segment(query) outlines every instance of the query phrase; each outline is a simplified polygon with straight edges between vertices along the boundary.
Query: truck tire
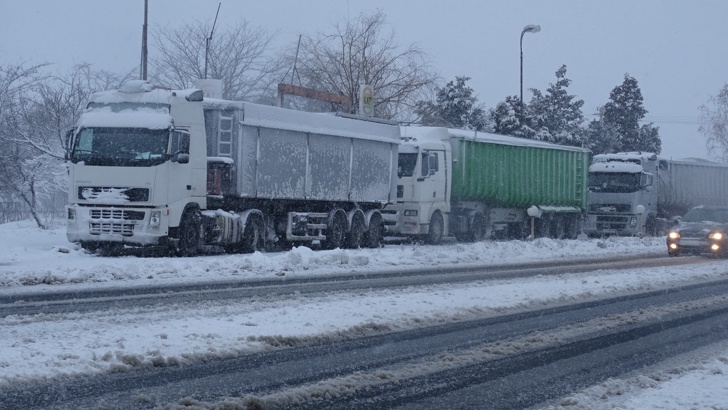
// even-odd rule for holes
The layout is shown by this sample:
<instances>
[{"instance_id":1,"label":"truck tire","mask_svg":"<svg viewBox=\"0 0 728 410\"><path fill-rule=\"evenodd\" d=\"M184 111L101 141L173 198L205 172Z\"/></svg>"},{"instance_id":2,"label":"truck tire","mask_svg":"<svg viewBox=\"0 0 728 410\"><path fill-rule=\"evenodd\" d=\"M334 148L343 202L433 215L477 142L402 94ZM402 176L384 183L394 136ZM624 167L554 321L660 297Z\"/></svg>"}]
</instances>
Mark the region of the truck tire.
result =
<instances>
[{"instance_id":1,"label":"truck tire","mask_svg":"<svg viewBox=\"0 0 728 410\"><path fill-rule=\"evenodd\" d=\"M241 251L244 253L253 253L263 248L262 240L263 236L262 221L261 223L260 218L251 216L248 220L244 229L241 239Z\"/></svg>"},{"instance_id":2,"label":"truck tire","mask_svg":"<svg viewBox=\"0 0 728 410\"><path fill-rule=\"evenodd\" d=\"M201 235L200 236L201 226L201 216L198 210L187 210L183 215L178 229L179 241L177 248L177 256L188 257L197 255L199 247Z\"/></svg>"},{"instance_id":3,"label":"truck tire","mask_svg":"<svg viewBox=\"0 0 728 410\"><path fill-rule=\"evenodd\" d=\"M346 247L352 249L357 249L361 246L364 235L365 229L366 229L364 216L362 212L357 211L353 216L351 225L351 229L347 235L346 242Z\"/></svg>"},{"instance_id":4,"label":"truck tire","mask_svg":"<svg viewBox=\"0 0 728 410\"><path fill-rule=\"evenodd\" d=\"M435 245L441 243L444 231L444 224L442 216L439 212L435 212L432 216L429 224L428 233L426 239L427 243Z\"/></svg>"},{"instance_id":5,"label":"truck tire","mask_svg":"<svg viewBox=\"0 0 728 410\"><path fill-rule=\"evenodd\" d=\"M326 238L322 243L322 248L329 250L339 248L343 248L345 242L347 226L347 222L342 210L341 212L335 212L329 223L326 233Z\"/></svg>"},{"instance_id":6,"label":"truck tire","mask_svg":"<svg viewBox=\"0 0 728 410\"><path fill-rule=\"evenodd\" d=\"M381 214L377 212L372 215L370 220L369 227L365 236L365 243L368 248L379 248L381 244L383 228Z\"/></svg>"},{"instance_id":7,"label":"truck tire","mask_svg":"<svg viewBox=\"0 0 728 410\"><path fill-rule=\"evenodd\" d=\"M576 215L569 215L565 217L565 231L566 239L577 239L579 232L579 226L578 219Z\"/></svg>"},{"instance_id":8,"label":"truck tire","mask_svg":"<svg viewBox=\"0 0 728 410\"><path fill-rule=\"evenodd\" d=\"M550 237L550 229L551 223L550 218L544 217L538 218L535 222L535 238L546 238Z\"/></svg>"},{"instance_id":9,"label":"truck tire","mask_svg":"<svg viewBox=\"0 0 728 410\"><path fill-rule=\"evenodd\" d=\"M654 237L658 235L658 231L657 222L656 218L654 216L650 215L647 219L644 226L644 235L652 237Z\"/></svg>"},{"instance_id":10,"label":"truck tire","mask_svg":"<svg viewBox=\"0 0 728 410\"><path fill-rule=\"evenodd\" d=\"M553 239L564 239L566 236L565 217L561 216L555 216L552 222L552 227L551 232L553 232Z\"/></svg>"},{"instance_id":11,"label":"truck tire","mask_svg":"<svg viewBox=\"0 0 728 410\"><path fill-rule=\"evenodd\" d=\"M478 212L474 215L470 231L470 240L474 242L478 242L484 239L486 232L486 222L485 217L482 213Z\"/></svg>"}]
</instances>

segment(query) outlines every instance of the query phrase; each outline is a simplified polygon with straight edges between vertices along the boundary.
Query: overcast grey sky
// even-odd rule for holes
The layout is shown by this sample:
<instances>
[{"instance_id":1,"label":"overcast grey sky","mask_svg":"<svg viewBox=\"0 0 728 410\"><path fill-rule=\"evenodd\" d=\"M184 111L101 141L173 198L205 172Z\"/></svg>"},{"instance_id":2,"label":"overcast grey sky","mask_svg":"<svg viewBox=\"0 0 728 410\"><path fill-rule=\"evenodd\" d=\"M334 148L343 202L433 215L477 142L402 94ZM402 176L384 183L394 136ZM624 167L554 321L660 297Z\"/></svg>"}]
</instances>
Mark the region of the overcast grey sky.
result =
<instances>
[{"instance_id":1,"label":"overcast grey sky","mask_svg":"<svg viewBox=\"0 0 728 410\"><path fill-rule=\"evenodd\" d=\"M563 64L567 65L567 77L573 81L568 91L585 101L584 114L591 120L597 108L607 102L611 90L623 82L625 72L636 78L642 91L648 120L659 126L663 144L663 155L670 157L707 157L704 138L698 132L698 107L728 83L728 0L503 0L499 1L483 0L276 0L256 1L222 0L218 27L232 26L241 19L277 33L277 45L284 46L295 42L301 33L331 32L334 24L357 16L364 10L383 9L400 45L415 43L431 57L432 66L447 82L465 74L480 101L490 109L507 96L519 94L519 36L525 24L540 24L542 31L524 36L524 99L530 100L529 87L544 90L555 81L555 71ZM88 62L99 68L122 73L139 65L144 0L0 0L0 65L13 64L22 61L55 63L61 72L77 62ZM149 23L151 27L173 26L195 21L213 21L219 0L149 0Z\"/></svg>"}]
</instances>

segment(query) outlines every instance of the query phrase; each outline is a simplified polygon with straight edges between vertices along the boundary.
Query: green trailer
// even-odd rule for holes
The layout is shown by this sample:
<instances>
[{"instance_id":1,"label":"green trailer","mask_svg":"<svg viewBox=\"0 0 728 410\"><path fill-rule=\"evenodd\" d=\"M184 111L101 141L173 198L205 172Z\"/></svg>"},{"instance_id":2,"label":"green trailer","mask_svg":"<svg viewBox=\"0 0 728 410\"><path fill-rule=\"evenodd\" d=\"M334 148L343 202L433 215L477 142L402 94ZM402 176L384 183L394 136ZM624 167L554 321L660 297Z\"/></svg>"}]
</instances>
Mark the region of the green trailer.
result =
<instances>
[{"instance_id":1,"label":"green trailer","mask_svg":"<svg viewBox=\"0 0 728 410\"><path fill-rule=\"evenodd\" d=\"M453 161L452 198L461 201L485 201L493 206L522 208L533 205L555 207L570 207L580 211L586 209L587 193L586 186L589 157L587 150L548 144L528 145L518 145L527 142L512 137L512 141L491 140L492 133L478 138L452 137L451 141Z\"/></svg>"},{"instance_id":2,"label":"green trailer","mask_svg":"<svg viewBox=\"0 0 728 410\"><path fill-rule=\"evenodd\" d=\"M444 236L454 236L460 239L478 240L484 237L519 238L532 235L560 238L575 237L580 229L580 223L587 206L587 176L590 151L582 148L563 146L536 141L487 133L430 127L403 127L401 132L404 142L400 147L397 202L385 208L385 219L389 233L394 236L423 236L431 242L438 242Z\"/></svg>"}]
</instances>

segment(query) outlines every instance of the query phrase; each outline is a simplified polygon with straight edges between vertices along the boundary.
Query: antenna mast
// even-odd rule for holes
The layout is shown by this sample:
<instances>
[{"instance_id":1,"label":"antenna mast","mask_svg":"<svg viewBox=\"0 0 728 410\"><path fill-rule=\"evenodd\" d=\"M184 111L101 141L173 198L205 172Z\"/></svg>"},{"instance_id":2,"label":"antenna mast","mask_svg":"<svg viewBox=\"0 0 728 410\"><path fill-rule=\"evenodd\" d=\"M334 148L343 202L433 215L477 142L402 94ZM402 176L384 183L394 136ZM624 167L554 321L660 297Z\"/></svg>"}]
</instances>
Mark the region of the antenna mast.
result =
<instances>
[{"instance_id":1,"label":"antenna mast","mask_svg":"<svg viewBox=\"0 0 728 410\"><path fill-rule=\"evenodd\" d=\"M212 39L214 30L219 13L221 2L218 5L218 7L215 19L209 35L206 39L205 57L204 78L205 79L207 79L208 57L209 53L209 46Z\"/></svg>"}]
</instances>

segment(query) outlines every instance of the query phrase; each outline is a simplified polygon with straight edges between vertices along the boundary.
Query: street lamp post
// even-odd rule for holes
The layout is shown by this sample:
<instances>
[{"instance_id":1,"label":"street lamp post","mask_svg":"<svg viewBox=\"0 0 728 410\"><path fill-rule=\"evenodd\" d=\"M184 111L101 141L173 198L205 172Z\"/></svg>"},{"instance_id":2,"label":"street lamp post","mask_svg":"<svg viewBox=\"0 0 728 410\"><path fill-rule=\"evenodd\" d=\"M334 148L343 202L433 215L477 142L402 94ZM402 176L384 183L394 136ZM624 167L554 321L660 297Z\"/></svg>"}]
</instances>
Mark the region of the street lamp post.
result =
<instances>
[{"instance_id":1,"label":"street lamp post","mask_svg":"<svg viewBox=\"0 0 728 410\"><path fill-rule=\"evenodd\" d=\"M523 45L522 47L523 42L523 38L525 33L538 33L541 29L539 25L528 24L530 25L525 26L522 31L520 37L520 100L523 104Z\"/></svg>"}]
</instances>

